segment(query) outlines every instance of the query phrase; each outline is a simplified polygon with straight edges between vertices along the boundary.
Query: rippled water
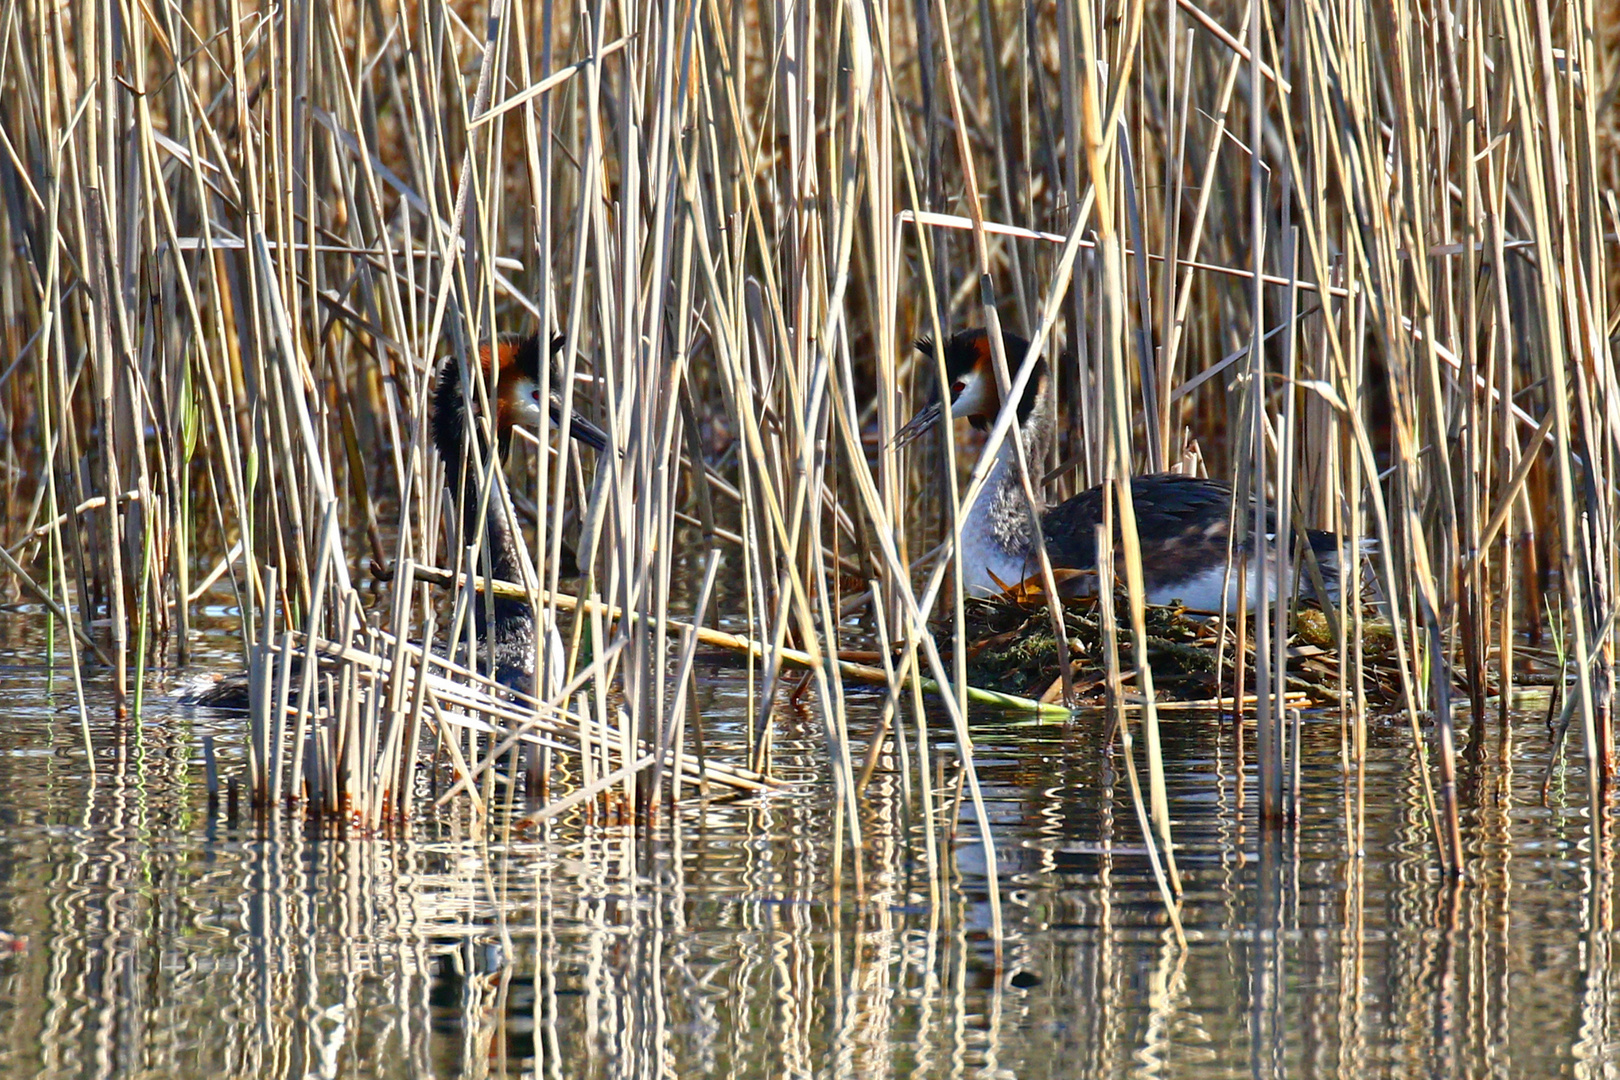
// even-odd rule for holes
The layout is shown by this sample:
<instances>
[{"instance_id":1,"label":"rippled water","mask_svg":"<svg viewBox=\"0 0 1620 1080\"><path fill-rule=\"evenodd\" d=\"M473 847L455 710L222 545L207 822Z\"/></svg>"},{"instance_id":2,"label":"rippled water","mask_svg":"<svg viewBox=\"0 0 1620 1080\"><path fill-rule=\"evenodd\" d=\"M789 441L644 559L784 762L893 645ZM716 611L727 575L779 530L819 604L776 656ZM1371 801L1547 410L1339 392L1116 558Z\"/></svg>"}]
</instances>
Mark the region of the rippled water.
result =
<instances>
[{"instance_id":1,"label":"rippled water","mask_svg":"<svg viewBox=\"0 0 1620 1080\"><path fill-rule=\"evenodd\" d=\"M593 1076L1533 1076L1606 1074L1615 1068L1614 879L1594 861L1579 763L1550 773L1546 728L1527 716L1462 776L1469 880L1455 885L1439 875L1408 729L1387 721L1371 727L1362 854L1351 841L1358 790L1341 768L1338 718L1310 719L1303 728L1300 828L1262 834L1240 786L1234 732L1208 716L1164 721L1188 949L1173 944L1118 759L1103 754L1100 717L1057 725L975 715L977 756L998 850L1004 930L998 959L980 844L966 808L955 831L938 833L952 871L933 897L920 853L924 835L895 768L880 770L862 802L860 859L836 810L816 714L784 701L777 720L779 774L795 782L787 795L687 807L653 837L588 822L581 811L503 847L457 807L401 840L318 838L288 822L268 830L209 811L202 781L201 737L211 734L227 762L239 759L238 721L155 702L141 726L113 723L102 686L92 686L93 777L66 680L48 681L33 619L0 618L0 927L28 942L0 959L0 1076ZM747 709L740 676L714 669L698 682L709 751L736 748ZM877 698L854 693L851 720L862 741L876 719ZM948 726L932 725L933 754L951 760Z\"/></svg>"}]
</instances>

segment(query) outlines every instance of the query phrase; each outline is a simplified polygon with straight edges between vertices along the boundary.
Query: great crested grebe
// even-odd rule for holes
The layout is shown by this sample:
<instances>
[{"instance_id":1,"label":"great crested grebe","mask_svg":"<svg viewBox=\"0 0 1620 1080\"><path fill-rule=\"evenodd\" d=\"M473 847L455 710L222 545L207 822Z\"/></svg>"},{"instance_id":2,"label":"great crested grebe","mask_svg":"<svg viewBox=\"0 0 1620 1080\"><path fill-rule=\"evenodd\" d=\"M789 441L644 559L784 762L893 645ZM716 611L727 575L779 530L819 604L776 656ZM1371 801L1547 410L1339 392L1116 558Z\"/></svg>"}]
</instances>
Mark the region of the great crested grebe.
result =
<instances>
[{"instance_id":1,"label":"great crested grebe","mask_svg":"<svg viewBox=\"0 0 1620 1080\"><path fill-rule=\"evenodd\" d=\"M1161 472L1132 478L1131 486L1141 550L1147 603L1160 605L1179 602L1192 611L1220 612L1224 585L1227 610L1237 610L1239 562L1245 562L1249 609L1259 604L1258 575L1246 528L1253 515L1239 515L1243 535L1233 554L1234 565L1227 575L1228 522L1234 494L1228 483ZM1039 572L1029 508L1018 475L1015 449L1010 436L1002 445L977 504L961 526L960 560L964 586L971 595L994 595L1009 587ZM952 418L966 418L979 430L989 429L1002 409L988 336L983 328L955 333L943 347ZM1096 530L1103 520L1103 488L1096 486L1052 507L1037 506L1046 548L1054 569L1096 571ZM1038 359L1016 414L1031 470L1041 470L1055 438L1055 401L1045 359ZM1333 534L1311 530L1306 534L1330 594L1338 596L1338 553ZM895 446L905 445L936 425L947 411L942 399L920 410L896 435ZM1015 377L1026 355L1028 342L1014 333L1002 333L1009 374ZM934 344L924 338L915 347L933 357ZM1275 597L1277 574L1272 573L1268 592ZM1290 567L1285 563L1283 577L1291 579Z\"/></svg>"},{"instance_id":2,"label":"great crested grebe","mask_svg":"<svg viewBox=\"0 0 1620 1080\"><path fill-rule=\"evenodd\" d=\"M540 335L504 337L478 350L495 413L496 460L504 459L515 426L562 425L564 407L561 392L563 374L554 359L565 339L553 338L550 343L552 373L549 403L543 406L540 367L545 354ZM430 434L445 467L446 486L461 507L463 543L477 530L479 517L479 477L465 451L472 438L480 439L479 461L490 460L483 424L469 423L468 403L477 397L464 390L458 362L452 357L440 366L431 400ZM477 666L511 690L535 693L535 613L526 600L497 595L491 599L489 616L482 599L473 605L478 644ZM491 497L484 515L484 550L488 552L491 572L499 580L521 581L518 545L521 534L509 517L503 499ZM204 689L179 694L181 703L228 709L249 708L249 685L245 674L226 676ZM568 424L569 435L599 452L608 449L608 438L600 428L574 413ZM561 645L555 627L548 624L543 656L548 668L560 675ZM555 683L550 677L541 679L539 690Z\"/></svg>"},{"instance_id":3,"label":"great crested grebe","mask_svg":"<svg viewBox=\"0 0 1620 1080\"><path fill-rule=\"evenodd\" d=\"M540 369L542 347L540 335L499 339L494 349L494 371L489 346L480 349L480 361L488 377L496 415L497 461L505 458L515 425L540 426L549 418L552 428L563 426L562 372L553 359L549 403L543 408ZM476 531L479 516L478 477L463 454L468 441L467 404L474 396L463 391L459 367L453 357L441 366L433 396L431 434L446 471L446 484L462 509L463 543ZM527 600L497 595L492 600L492 620L486 628L486 607L482 601L474 604L480 670L493 663L492 676L505 687L528 693L534 693L535 619ZM521 580L517 542L521 534L507 515L502 500L491 497L485 514L484 535L493 578L513 582ZM600 452L609 446L605 432L580 416L572 415L568 427L570 436ZM552 675L561 675L562 647L555 627L548 624L544 656ZM473 423L470 434L481 439L479 459L488 461L488 450L482 443L483 426ZM559 335L549 342L552 359L566 340ZM555 684L554 677L541 678L539 690Z\"/></svg>"}]
</instances>

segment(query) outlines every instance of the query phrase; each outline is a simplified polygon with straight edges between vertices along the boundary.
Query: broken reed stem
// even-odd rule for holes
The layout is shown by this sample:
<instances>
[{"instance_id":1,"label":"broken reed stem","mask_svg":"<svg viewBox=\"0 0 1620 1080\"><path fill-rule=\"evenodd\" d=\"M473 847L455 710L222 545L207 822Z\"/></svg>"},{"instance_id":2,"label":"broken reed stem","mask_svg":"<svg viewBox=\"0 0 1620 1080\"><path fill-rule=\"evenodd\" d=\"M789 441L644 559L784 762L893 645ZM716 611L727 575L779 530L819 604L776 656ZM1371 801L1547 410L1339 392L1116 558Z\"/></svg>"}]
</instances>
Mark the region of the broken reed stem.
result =
<instances>
[{"instance_id":1,"label":"broken reed stem","mask_svg":"<svg viewBox=\"0 0 1620 1080\"><path fill-rule=\"evenodd\" d=\"M670 630L689 635L702 644L760 658L768 654L766 644L746 637L675 619L630 612L629 622L660 622ZM892 679L883 669L846 660L818 657L804 651L784 646L779 649L780 658L808 670L824 664L847 678L872 684L889 685ZM415 567L415 580L456 588L469 585L498 595L522 598L530 595L522 587L510 582L476 578L428 567ZM984 705L1057 717L1069 716L1071 709L1058 705L1048 704L1014 695L967 686L966 691L970 700ZM581 599L570 594L543 592L539 593L543 603L553 604L561 611L586 611L616 622L627 617L623 610L593 599ZM916 683L925 693L940 693L939 684L928 678L919 678Z\"/></svg>"}]
</instances>

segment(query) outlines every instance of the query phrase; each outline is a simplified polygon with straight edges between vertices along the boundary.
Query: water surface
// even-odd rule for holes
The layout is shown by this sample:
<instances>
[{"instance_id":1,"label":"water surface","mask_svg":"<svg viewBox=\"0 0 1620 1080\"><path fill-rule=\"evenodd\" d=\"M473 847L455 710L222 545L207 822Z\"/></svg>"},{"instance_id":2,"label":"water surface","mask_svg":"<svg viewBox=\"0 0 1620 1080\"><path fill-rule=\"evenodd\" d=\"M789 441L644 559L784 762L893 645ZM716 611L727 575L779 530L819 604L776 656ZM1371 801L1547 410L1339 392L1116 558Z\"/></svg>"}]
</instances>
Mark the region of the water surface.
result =
<instances>
[{"instance_id":1,"label":"water surface","mask_svg":"<svg viewBox=\"0 0 1620 1080\"><path fill-rule=\"evenodd\" d=\"M1546 729L1527 715L1463 774L1468 880L1454 884L1439 873L1408 728L1392 720L1372 723L1364 792L1343 769L1338 716L1311 717L1302 728L1300 826L1276 833L1257 829L1253 780L1230 724L1208 716L1166 718L1164 732L1188 948L1177 949L1150 870L1120 760L1103 752L1101 717L1060 725L975 714L976 753L1000 868L1002 937L997 951L982 848L966 806L935 834L947 873L929 880L919 800L889 758L861 801L859 857L833 794L818 714L783 700L777 717L777 771L791 791L763 799L689 804L651 836L574 813L506 843L457 805L394 839L314 835L288 817L265 827L209 809L202 778L201 739L212 736L227 767L240 760L241 722L155 700L140 725L113 721L104 684L90 685L93 778L68 681L45 671L37 617L9 613L0 619L0 924L28 944L0 958L0 1077L619 1076L1340 1077L1599 1075L1615 1070L1614 879L1595 870L1580 763L1549 770ZM708 668L698 683L709 751L736 754L748 712L742 677ZM949 725L929 726L932 781L956 789ZM850 719L859 743L872 729L881 699L852 691ZM1361 846L1350 827L1364 806Z\"/></svg>"}]
</instances>

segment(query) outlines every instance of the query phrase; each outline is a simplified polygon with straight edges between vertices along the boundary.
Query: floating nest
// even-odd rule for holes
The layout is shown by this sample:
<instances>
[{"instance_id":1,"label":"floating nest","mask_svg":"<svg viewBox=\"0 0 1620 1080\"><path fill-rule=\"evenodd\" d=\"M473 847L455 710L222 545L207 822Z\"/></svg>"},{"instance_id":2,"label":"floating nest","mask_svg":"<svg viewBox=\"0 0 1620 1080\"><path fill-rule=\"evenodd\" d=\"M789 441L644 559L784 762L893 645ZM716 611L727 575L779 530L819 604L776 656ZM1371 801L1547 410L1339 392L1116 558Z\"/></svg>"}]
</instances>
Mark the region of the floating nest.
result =
<instances>
[{"instance_id":1,"label":"floating nest","mask_svg":"<svg viewBox=\"0 0 1620 1080\"><path fill-rule=\"evenodd\" d=\"M1044 596L1023 599L1010 595L992 599L970 598L965 604L968 679L971 685L1050 702L1061 701L1062 687L1054 629ZM1235 679L1233 661L1238 638L1234 620L1228 618L1223 659L1218 619L1179 608L1149 606L1145 613L1146 638L1158 702L1214 705L1231 696ZM1341 698L1341 667L1332 620L1321 610L1303 606L1296 611L1288 643L1288 692L1292 703L1302 706L1337 704ZM1107 691L1105 630L1096 598L1062 600L1062 611L1077 705L1105 704ZM1364 620L1363 651L1365 684L1368 696L1392 700L1399 694L1399 677L1393 662L1393 642L1387 623ZM1115 604L1120 677L1128 700L1137 693L1134 644L1127 601L1120 595ZM1252 694L1254 675L1253 620L1243 636L1245 690Z\"/></svg>"}]
</instances>

